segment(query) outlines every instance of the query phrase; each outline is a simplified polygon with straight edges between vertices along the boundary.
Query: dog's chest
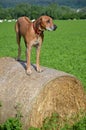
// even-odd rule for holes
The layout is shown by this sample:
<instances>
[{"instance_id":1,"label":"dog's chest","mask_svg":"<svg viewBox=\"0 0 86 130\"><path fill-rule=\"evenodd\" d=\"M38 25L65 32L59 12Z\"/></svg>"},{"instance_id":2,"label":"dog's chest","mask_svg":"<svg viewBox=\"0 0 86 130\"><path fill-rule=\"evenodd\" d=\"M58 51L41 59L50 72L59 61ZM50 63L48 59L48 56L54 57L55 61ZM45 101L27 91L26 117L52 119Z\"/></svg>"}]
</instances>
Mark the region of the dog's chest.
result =
<instances>
[{"instance_id":1,"label":"dog's chest","mask_svg":"<svg viewBox=\"0 0 86 130\"><path fill-rule=\"evenodd\" d=\"M33 44L34 46L39 45L41 41L39 36L38 38L34 39Z\"/></svg>"}]
</instances>

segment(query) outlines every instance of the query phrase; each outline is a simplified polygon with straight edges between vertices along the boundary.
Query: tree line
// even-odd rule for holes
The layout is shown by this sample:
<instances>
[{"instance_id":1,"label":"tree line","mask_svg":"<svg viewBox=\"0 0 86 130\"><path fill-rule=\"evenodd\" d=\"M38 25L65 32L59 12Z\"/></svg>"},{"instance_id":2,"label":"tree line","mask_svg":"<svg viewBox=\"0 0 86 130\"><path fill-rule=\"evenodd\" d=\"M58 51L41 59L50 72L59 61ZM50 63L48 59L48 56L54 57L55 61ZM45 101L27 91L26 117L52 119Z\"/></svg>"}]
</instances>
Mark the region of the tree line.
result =
<instances>
[{"instance_id":1,"label":"tree line","mask_svg":"<svg viewBox=\"0 0 86 130\"><path fill-rule=\"evenodd\" d=\"M5 8L0 7L0 19L17 19L18 17L25 16L29 17L31 19L36 19L42 15L48 15L52 17L54 19L61 19L59 20L63 19L65 20L68 19L86 19L86 7L79 9L75 9L65 6L59 6L59 5L55 3L45 6L40 6L34 5L23 3L16 5L15 7Z\"/></svg>"}]
</instances>

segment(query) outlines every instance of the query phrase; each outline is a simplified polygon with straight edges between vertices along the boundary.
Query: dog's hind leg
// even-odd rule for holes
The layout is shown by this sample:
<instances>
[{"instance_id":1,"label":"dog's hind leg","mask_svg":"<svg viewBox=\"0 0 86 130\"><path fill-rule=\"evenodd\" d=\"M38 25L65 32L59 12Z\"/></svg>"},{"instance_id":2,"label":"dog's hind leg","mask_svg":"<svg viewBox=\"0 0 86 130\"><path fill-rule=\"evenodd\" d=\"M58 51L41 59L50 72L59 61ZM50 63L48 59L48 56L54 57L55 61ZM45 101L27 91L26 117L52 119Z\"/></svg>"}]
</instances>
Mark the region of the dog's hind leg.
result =
<instances>
[{"instance_id":1,"label":"dog's hind leg","mask_svg":"<svg viewBox=\"0 0 86 130\"><path fill-rule=\"evenodd\" d=\"M17 23L15 25L16 37L17 42L18 46L18 55L16 59L16 60L20 60L21 52L21 48L20 43L21 39L21 35L19 31L19 25L17 20Z\"/></svg>"},{"instance_id":2,"label":"dog's hind leg","mask_svg":"<svg viewBox=\"0 0 86 130\"><path fill-rule=\"evenodd\" d=\"M16 34L18 46L18 53L17 60L20 60L21 52L21 45L20 47L21 35L18 33Z\"/></svg>"}]
</instances>

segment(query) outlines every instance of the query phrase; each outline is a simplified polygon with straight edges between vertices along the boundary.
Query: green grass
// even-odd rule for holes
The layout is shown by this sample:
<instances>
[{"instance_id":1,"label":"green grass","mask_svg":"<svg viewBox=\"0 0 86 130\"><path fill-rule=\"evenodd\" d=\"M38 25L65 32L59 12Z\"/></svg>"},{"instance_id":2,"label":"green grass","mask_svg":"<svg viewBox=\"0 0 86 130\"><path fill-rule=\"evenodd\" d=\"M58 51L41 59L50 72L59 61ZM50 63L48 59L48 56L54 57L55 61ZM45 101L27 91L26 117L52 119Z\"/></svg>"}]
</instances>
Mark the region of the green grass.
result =
<instances>
[{"instance_id":1,"label":"green grass","mask_svg":"<svg viewBox=\"0 0 86 130\"><path fill-rule=\"evenodd\" d=\"M79 121L77 122L72 126L70 126L67 124L60 130L86 130L86 116L84 117Z\"/></svg>"},{"instance_id":2,"label":"green grass","mask_svg":"<svg viewBox=\"0 0 86 130\"><path fill-rule=\"evenodd\" d=\"M58 20L54 21L58 27L56 31L52 32L46 31L45 34L44 40L41 51L41 59L40 61L42 66L46 66L48 67L57 69L74 75L79 79L80 79L86 91L86 81L85 83L86 75L86 21L84 20L80 20L70 21L72 20L66 21L56 21ZM17 55L17 50L16 37L14 29L15 22L10 23L4 22L5 23L0 23L0 57L9 56L15 58ZM21 57L24 61L25 59L25 46L23 40L22 41L22 55ZM34 48L32 51L31 63L35 63L35 59L36 57L35 53L36 53Z\"/></svg>"},{"instance_id":3,"label":"green grass","mask_svg":"<svg viewBox=\"0 0 86 130\"><path fill-rule=\"evenodd\" d=\"M0 125L0 130L22 130L22 125L19 119L17 118L11 118L9 119L5 122L5 123Z\"/></svg>"},{"instance_id":4,"label":"green grass","mask_svg":"<svg viewBox=\"0 0 86 130\"><path fill-rule=\"evenodd\" d=\"M85 116L82 118L80 118L82 119L71 126L67 124L63 125L65 126L61 128L59 128L59 115L55 113L53 113L51 117L52 118L46 118L43 123L43 126L40 128L36 128L32 127L28 129L31 130L60 130L58 129L63 130L86 130L86 116Z\"/></svg>"},{"instance_id":5,"label":"green grass","mask_svg":"<svg viewBox=\"0 0 86 130\"><path fill-rule=\"evenodd\" d=\"M86 88L86 81L85 83L86 75L86 25L85 27L86 21L56 21L57 26L58 24L58 30L57 28L56 32L51 32L53 33L47 32L46 34L45 41L43 47L44 50L42 50L42 57L44 57L45 58L40 60L42 60L42 64L46 66L46 65L53 68L67 72L72 74L78 77L82 82L85 88ZM43 53L44 52L46 53Z\"/></svg>"},{"instance_id":6,"label":"green grass","mask_svg":"<svg viewBox=\"0 0 86 130\"><path fill-rule=\"evenodd\" d=\"M52 118L46 118L43 123L43 125L41 128L37 128L31 127L27 130L58 130L59 126L59 115L55 113L53 113L51 117ZM22 130L22 128L21 119L17 117L16 118L12 118L8 119L5 123L0 125L0 130ZM67 124L63 125L65 126L60 129L61 130L86 130L86 116L82 117L84 118L80 118L82 119L71 126Z\"/></svg>"}]
</instances>

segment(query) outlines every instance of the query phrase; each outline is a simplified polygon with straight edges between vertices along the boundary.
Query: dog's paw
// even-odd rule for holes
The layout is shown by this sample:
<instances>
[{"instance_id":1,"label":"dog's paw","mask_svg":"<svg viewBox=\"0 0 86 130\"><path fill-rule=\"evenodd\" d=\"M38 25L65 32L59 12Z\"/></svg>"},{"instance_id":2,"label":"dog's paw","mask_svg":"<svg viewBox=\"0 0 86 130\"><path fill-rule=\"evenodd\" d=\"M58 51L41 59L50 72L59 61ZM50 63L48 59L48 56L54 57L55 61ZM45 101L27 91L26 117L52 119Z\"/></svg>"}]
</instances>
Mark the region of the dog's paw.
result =
<instances>
[{"instance_id":1,"label":"dog's paw","mask_svg":"<svg viewBox=\"0 0 86 130\"><path fill-rule=\"evenodd\" d=\"M41 69L37 69L38 74L39 73L43 72L43 70Z\"/></svg>"},{"instance_id":2,"label":"dog's paw","mask_svg":"<svg viewBox=\"0 0 86 130\"><path fill-rule=\"evenodd\" d=\"M26 70L26 74L29 75L31 75L32 71L30 70Z\"/></svg>"}]
</instances>

